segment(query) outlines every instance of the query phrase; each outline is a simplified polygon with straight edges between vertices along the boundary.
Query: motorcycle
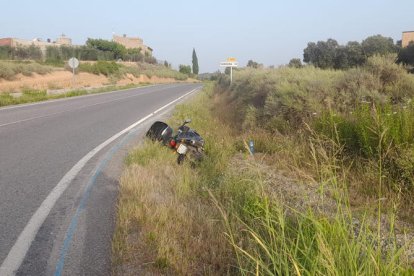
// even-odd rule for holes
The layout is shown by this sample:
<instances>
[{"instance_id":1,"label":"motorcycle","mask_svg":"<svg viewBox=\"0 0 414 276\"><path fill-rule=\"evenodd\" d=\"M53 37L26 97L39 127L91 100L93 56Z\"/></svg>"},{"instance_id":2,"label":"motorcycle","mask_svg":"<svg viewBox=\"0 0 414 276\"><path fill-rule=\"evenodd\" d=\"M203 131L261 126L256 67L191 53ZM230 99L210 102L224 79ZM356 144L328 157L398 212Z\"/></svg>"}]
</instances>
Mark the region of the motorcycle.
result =
<instances>
[{"instance_id":1,"label":"motorcycle","mask_svg":"<svg viewBox=\"0 0 414 276\"><path fill-rule=\"evenodd\" d=\"M175 135L172 128L167 124L161 121L157 121L151 125L150 129L147 131L146 136L147 137L154 141L159 141L166 146L174 150L178 154L177 161L178 164L182 164L186 158L186 157L194 161L201 161L204 156L204 141L202 137L194 130L186 125L192 121L190 119L186 119L181 126L179 126Z\"/></svg>"}]
</instances>

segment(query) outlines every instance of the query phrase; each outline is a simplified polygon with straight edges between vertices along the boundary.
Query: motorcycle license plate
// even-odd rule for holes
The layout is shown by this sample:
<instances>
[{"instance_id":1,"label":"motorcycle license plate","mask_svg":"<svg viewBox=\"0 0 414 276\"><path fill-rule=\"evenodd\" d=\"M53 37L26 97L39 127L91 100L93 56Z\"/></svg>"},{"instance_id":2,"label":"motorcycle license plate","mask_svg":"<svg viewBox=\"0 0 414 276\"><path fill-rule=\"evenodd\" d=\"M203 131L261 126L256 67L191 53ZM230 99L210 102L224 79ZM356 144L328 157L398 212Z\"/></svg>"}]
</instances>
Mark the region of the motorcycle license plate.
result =
<instances>
[{"instance_id":1,"label":"motorcycle license plate","mask_svg":"<svg viewBox=\"0 0 414 276\"><path fill-rule=\"evenodd\" d=\"M180 145L177 150L178 153L181 154L186 154L187 150L187 146L183 145L185 144L180 144Z\"/></svg>"}]
</instances>

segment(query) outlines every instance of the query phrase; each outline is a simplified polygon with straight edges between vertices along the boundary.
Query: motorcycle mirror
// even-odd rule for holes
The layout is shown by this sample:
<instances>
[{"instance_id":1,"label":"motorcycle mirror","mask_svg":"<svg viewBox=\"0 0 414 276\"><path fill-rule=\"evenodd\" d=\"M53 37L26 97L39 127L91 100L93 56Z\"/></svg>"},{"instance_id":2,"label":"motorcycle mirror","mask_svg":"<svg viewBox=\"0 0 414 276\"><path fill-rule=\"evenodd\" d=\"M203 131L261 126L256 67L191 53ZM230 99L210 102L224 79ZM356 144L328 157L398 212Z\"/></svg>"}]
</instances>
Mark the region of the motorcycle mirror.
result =
<instances>
[{"instance_id":1,"label":"motorcycle mirror","mask_svg":"<svg viewBox=\"0 0 414 276\"><path fill-rule=\"evenodd\" d=\"M185 119L184 123L186 124L191 122L191 119L187 119L189 118Z\"/></svg>"}]
</instances>

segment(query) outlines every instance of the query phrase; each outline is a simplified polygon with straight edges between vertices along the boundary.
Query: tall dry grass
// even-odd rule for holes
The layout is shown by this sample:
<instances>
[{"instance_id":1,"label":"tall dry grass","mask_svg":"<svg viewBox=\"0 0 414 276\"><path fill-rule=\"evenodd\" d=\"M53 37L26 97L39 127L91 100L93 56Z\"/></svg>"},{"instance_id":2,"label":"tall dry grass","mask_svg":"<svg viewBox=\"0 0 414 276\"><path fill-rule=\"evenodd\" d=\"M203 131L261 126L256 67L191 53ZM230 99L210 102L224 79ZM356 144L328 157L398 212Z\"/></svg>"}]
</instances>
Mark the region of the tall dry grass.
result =
<instances>
[{"instance_id":1,"label":"tall dry grass","mask_svg":"<svg viewBox=\"0 0 414 276\"><path fill-rule=\"evenodd\" d=\"M22 74L25 76L30 76L34 73L40 74L43 75L51 72L54 70L53 67L39 64L40 63L28 62L18 62L0 61L0 79L11 80L13 80L16 75L18 74Z\"/></svg>"},{"instance_id":2,"label":"tall dry grass","mask_svg":"<svg viewBox=\"0 0 414 276\"><path fill-rule=\"evenodd\" d=\"M235 263L231 248L223 234L220 215L217 209L213 208L206 189L213 184L210 180L219 177L220 168L224 169L226 165L219 162L204 162L200 168L206 166L203 170L210 171L208 175L201 176L189 163L180 166L176 164L176 155L168 149L161 147L158 143L146 142L143 146L130 153L126 160L128 167L122 177L121 182L118 210L118 221L113 243L115 274L124 275L135 275L139 272L143 274L190 275L206 275L229 274L234 268L230 265ZM206 126L213 126L206 121L216 121L208 115L208 110L199 99L190 106L184 105L179 107L177 112L171 121L171 125L176 125L190 115L193 120L191 124L207 139L213 139L215 129L206 130ZM214 157L209 155L208 159L224 160L229 153L224 149L222 154L208 144L205 151L218 153ZM228 142L222 141L222 149L226 148ZM193 113L202 114L206 116L198 116Z\"/></svg>"},{"instance_id":3,"label":"tall dry grass","mask_svg":"<svg viewBox=\"0 0 414 276\"><path fill-rule=\"evenodd\" d=\"M230 87L226 79L219 81L218 93L221 99L218 106L222 103L224 109L231 110L230 115L225 115L228 123L236 125L240 129L255 132L259 129L270 134L279 133L290 136L307 135L304 123L308 124L320 134L336 140L345 147L344 156L355 169L376 163L380 159L384 159L383 170L386 177L384 184L390 193L405 191L401 194L410 204L414 187L414 180L410 163L413 148L414 108L412 101L414 94L414 76L408 73L399 65L395 64L395 56L373 56L368 61L366 67L345 71L323 70L311 67L299 68L283 68L275 70L243 70L235 72L234 82ZM376 194L367 184L360 192L368 194ZM380 139L382 148L388 148L380 156L378 152Z\"/></svg>"},{"instance_id":4,"label":"tall dry grass","mask_svg":"<svg viewBox=\"0 0 414 276\"><path fill-rule=\"evenodd\" d=\"M145 75L150 78L154 76L161 78L172 78L176 80L187 80L188 76L170 68L168 68L162 65L158 65L146 63L137 63L137 65L135 66L125 66L121 69L121 73L124 74L131 74L135 76L135 77L139 77L141 75Z\"/></svg>"},{"instance_id":5,"label":"tall dry grass","mask_svg":"<svg viewBox=\"0 0 414 276\"><path fill-rule=\"evenodd\" d=\"M350 200L349 181L353 181L353 175L346 156L344 146L335 139L319 133L309 125L293 131L290 122L286 122L284 133L257 128L266 124L260 117L250 116L256 120L256 130L246 125L244 116L236 122L230 113L241 107L250 109L248 99L256 100L255 94L237 97L238 89L246 89L237 81L228 91L219 86L214 91L210 83L192 103L179 106L170 123L177 126L184 118L193 118L192 126L206 139L206 160L195 166L187 164L182 167L176 165L174 154L157 144L148 142L131 153L127 159L128 167L121 180L117 227L114 235L113 244L115 274L216 275L228 274L283 275L353 275L357 274L378 275L413 273L409 268L411 260L405 252L411 238L395 230L395 213L383 214L384 206L381 200L374 206L363 211L355 209ZM256 142L256 155L252 158L247 149L247 143L251 138ZM377 183L382 177L381 169L372 177ZM342 76L340 72L324 72L323 74ZM240 74L257 74L249 70ZM240 82L250 83L240 77ZM382 169L384 164L375 162Z\"/></svg>"}]
</instances>

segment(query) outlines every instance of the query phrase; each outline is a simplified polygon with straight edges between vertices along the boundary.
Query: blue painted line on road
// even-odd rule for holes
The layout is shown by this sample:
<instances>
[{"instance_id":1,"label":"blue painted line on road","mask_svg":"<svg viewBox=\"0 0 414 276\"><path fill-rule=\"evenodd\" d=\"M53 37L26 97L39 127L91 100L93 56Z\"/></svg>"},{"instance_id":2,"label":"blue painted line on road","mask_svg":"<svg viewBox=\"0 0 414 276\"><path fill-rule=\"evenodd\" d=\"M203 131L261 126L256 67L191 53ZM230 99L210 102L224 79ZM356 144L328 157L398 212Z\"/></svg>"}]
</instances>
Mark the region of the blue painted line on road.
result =
<instances>
[{"instance_id":1,"label":"blue painted line on road","mask_svg":"<svg viewBox=\"0 0 414 276\"><path fill-rule=\"evenodd\" d=\"M65 258L68 252L69 246L71 244L75 232L77 227L79 218L82 212L85 208L87 202L90 196L92 189L96 183L97 178L102 172L106 166L109 161L111 160L113 155L127 142L132 138L136 130L133 130L126 135L122 140L112 147L110 151L106 154L104 159L100 163L95 172L89 181L86 188L79 205L73 217L66 233L65 239L61 250L59 255L59 259L57 263L55 272L54 276L61 276L65 262Z\"/></svg>"}]
</instances>

